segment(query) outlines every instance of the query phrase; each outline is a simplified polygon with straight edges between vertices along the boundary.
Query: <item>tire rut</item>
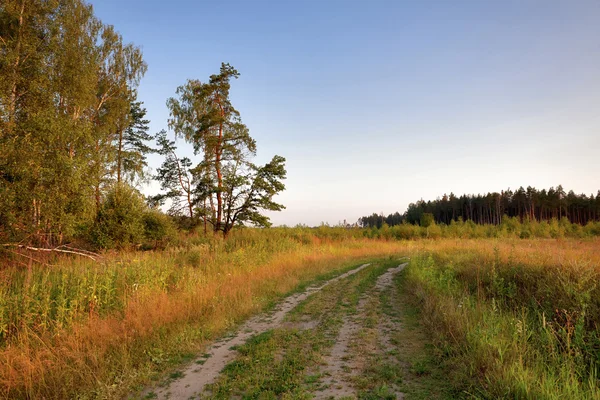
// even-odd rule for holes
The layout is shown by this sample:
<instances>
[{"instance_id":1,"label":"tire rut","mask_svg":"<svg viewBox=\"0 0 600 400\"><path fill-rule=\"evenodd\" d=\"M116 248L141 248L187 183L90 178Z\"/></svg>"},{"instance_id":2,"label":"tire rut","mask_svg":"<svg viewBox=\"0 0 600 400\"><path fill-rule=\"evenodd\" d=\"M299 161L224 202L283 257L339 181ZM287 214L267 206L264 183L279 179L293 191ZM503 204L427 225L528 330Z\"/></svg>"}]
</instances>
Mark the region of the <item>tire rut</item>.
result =
<instances>
[{"instance_id":1,"label":"tire rut","mask_svg":"<svg viewBox=\"0 0 600 400\"><path fill-rule=\"evenodd\" d=\"M153 392L158 399L164 400L168 399L173 400L188 399L200 396L204 391L206 386L215 382L223 368L236 356L237 352L233 347L243 345L250 337L282 326L284 318L292 309L312 295L320 291L331 284L340 281L361 271L372 264L365 264L329 280L317 287L309 287L303 292L294 294L286 298L275 307L270 313L262 314L249 320L231 337L215 342L207 351L209 358L198 358L182 371L181 377L172 381L164 387L147 390L141 395L147 395Z\"/></svg>"},{"instance_id":2,"label":"tire rut","mask_svg":"<svg viewBox=\"0 0 600 400\"><path fill-rule=\"evenodd\" d=\"M314 394L316 399L325 399L345 397L356 397L357 394L350 381L352 377L356 374L356 369L351 360L350 344L352 339L358 334L361 329L366 305L374 296L387 289L393 285L393 276L404 269L408 263L404 263L394 268L391 268L378 277L375 286L360 298L355 314L346 316L343 324L339 331L336 341L330 353L324 360L325 365L321 371L323 378L322 383L325 388ZM402 394L398 392L397 397L402 399ZM386 326L386 330L391 327ZM383 340L390 340L386 338Z\"/></svg>"}]
</instances>

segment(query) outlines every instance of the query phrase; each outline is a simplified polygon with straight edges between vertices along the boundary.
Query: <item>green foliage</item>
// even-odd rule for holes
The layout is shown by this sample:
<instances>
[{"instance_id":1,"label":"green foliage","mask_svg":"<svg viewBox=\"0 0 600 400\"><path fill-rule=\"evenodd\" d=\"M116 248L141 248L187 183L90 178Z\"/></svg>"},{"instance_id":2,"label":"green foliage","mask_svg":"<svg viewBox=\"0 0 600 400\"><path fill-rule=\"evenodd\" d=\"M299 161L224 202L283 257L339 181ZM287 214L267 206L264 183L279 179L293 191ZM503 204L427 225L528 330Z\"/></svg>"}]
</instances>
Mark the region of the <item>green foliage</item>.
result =
<instances>
[{"instance_id":1,"label":"green foliage","mask_svg":"<svg viewBox=\"0 0 600 400\"><path fill-rule=\"evenodd\" d=\"M426 228L427 228L435 223L434 219L433 214L429 213L423 213L420 218L420 226Z\"/></svg>"},{"instance_id":2,"label":"green foliage","mask_svg":"<svg viewBox=\"0 0 600 400\"><path fill-rule=\"evenodd\" d=\"M147 207L141 194L129 186L124 184L115 184L108 192L104 201L97 215L93 226L90 233L91 241L99 248L109 248L140 244L144 238L145 226L144 214L147 213ZM155 227L151 221L152 217L148 218L151 227Z\"/></svg>"},{"instance_id":3,"label":"green foliage","mask_svg":"<svg viewBox=\"0 0 600 400\"><path fill-rule=\"evenodd\" d=\"M144 238L148 241L155 242L158 246L159 242L163 247L168 241L173 239L177 234L175 226L171 218L158 210L146 210L142 215L142 220L144 228Z\"/></svg>"},{"instance_id":4,"label":"green foliage","mask_svg":"<svg viewBox=\"0 0 600 400\"><path fill-rule=\"evenodd\" d=\"M0 195L3 203L0 207L0 220L11 225L1 225L0 240L23 240L43 246L55 246L71 239L78 225L90 223L99 207L103 189L109 182L115 157L114 137L128 117L130 100L146 68L140 49L131 44L126 44L112 26L102 24L94 15L92 6L81 0L47 1L37 0L5 0L0 7L0 126Z\"/></svg>"},{"instance_id":5,"label":"green foliage","mask_svg":"<svg viewBox=\"0 0 600 400\"><path fill-rule=\"evenodd\" d=\"M138 101L132 101L130 104L130 109L127 121L127 127L119 134L115 140L115 145L118 151L116 171L117 177L117 182L126 181L130 183L135 182L136 178L144 178L147 165L146 155L157 151L150 147L147 143L155 138L148 133L150 121L146 119L146 109L142 107L143 103Z\"/></svg>"},{"instance_id":6,"label":"green foliage","mask_svg":"<svg viewBox=\"0 0 600 400\"><path fill-rule=\"evenodd\" d=\"M193 179L192 162L188 157L179 158L176 153L177 148L174 141L168 139L166 131L163 130L157 134L156 139L159 148L158 153L166 157L161 166L158 170L154 178L160 182L162 191L167 191L152 198L153 202L157 204L163 204L166 199L171 201L169 214L176 216L186 215L193 222L195 218L194 207L197 202L195 190L192 183Z\"/></svg>"},{"instance_id":7,"label":"green foliage","mask_svg":"<svg viewBox=\"0 0 600 400\"><path fill-rule=\"evenodd\" d=\"M600 236L600 222L589 222L584 226L574 223L563 217L560 221L554 219L539 222L527 220L521 223L517 217L504 216L500 225L479 225L470 220L464 222L460 219L449 224L437 224L429 219L423 223L432 222L427 227L405 223L389 227L385 222L380 228L373 227L359 230L364 237L405 240L413 240L421 238L437 239L442 238L519 238L523 239L536 238L582 238Z\"/></svg>"}]
</instances>

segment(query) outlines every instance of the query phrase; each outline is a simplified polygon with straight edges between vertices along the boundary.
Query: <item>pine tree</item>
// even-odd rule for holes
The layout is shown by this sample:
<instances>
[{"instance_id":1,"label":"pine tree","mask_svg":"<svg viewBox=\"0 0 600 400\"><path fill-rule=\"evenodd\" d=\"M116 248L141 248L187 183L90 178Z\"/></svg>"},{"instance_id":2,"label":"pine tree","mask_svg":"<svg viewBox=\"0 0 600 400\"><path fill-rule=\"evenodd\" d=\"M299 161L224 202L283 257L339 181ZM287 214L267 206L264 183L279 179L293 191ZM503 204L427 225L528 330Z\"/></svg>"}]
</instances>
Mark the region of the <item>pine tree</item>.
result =
<instances>
[{"instance_id":1,"label":"pine tree","mask_svg":"<svg viewBox=\"0 0 600 400\"><path fill-rule=\"evenodd\" d=\"M120 130L116 141L117 157L116 174L118 184L124 179L132 184L136 178L142 178L145 176L144 172L147 165L146 155L157 151L147 144L147 143L155 138L148 133L150 120L145 119L146 113L146 109L142 107L143 103L133 101L130 106L128 125L125 130Z\"/></svg>"},{"instance_id":2,"label":"pine tree","mask_svg":"<svg viewBox=\"0 0 600 400\"><path fill-rule=\"evenodd\" d=\"M211 75L207 84L196 80L188 80L186 84L177 89L178 98L170 98L167 103L171 113L169 124L176 134L193 144L195 152L203 155L203 161L195 168L198 182L203 182L202 201L205 217L208 213L206 198L210 202L212 214L208 220L213 226L214 232L222 232L226 236L235 224L247 222L261 227L269 224L268 218L262 214L260 210L280 210L284 207L271 199L285 187L280 181L285 178L284 158L276 156L267 165L259 167L249 162L256 152L256 143L250 135L247 127L242 123L239 112L232 105L229 97L230 81L239 77L239 72L229 64L223 63L219 74Z\"/></svg>"}]
</instances>

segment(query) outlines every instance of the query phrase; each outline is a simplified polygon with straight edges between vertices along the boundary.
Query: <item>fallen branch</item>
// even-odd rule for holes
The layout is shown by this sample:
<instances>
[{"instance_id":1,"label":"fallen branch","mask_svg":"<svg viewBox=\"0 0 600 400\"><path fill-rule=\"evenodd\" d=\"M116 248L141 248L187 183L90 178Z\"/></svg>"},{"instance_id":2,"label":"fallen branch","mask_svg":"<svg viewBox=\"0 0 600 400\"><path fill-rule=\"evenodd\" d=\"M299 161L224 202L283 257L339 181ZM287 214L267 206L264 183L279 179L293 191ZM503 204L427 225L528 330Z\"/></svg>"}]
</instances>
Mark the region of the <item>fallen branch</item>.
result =
<instances>
[{"instance_id":1,"label":"fallen branch","mask_svg":"<svg viewBox=\"0 0 600 400\"><path fill-rule=\"evenodd\" d=\"M35 258L19 252L17 251L10 251L10 253L19 256L26 258L30 260L49 267L54 266L52 265L42 261ZM18 263L26 267L27 267L27 264L22 263L18 261L16 262Z\"/></svg>"},{"instance_id":2,"label":"fallen branch","mask_svg":"<svg viewBox=\"0 0 600 400\"><path fill-rule=\"evenodd\" d=\"M89 258L97 262L100 257L99 254L79 249L75 249L64 245L53 248L41 248L20 244L8 243L10 244L2 244L3 247L10 247L24 249L32 251L45 252L56 252L61 253L74 254L80 256Z\"/></svg>"},{"instance_id":3,"label":"fallen branch","mask_svg":"<svg viewBox=\"0 0 600 400\"><path fill-rule=\"evenodd\" d=\"M64 245L57 247L57 249L61 249L62 248L73 251L78 252L79 252L83 255L86 254L93 257L97 258L101 258L101 256L97 253L82 249L75 248L65 244L66 245Z\"/></svg>"}]
</instances>

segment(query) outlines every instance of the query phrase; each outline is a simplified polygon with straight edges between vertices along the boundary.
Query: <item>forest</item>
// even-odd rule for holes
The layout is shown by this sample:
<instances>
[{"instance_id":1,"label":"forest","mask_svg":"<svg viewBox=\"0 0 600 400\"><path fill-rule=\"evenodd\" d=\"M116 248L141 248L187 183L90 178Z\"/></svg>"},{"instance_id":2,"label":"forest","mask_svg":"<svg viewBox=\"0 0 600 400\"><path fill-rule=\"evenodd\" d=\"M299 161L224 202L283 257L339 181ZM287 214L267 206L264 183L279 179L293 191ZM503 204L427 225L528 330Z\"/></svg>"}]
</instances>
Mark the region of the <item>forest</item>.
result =
<instances>
[{"instance_id":1,"label":"forest","mask_svg":"<svg viewBox=\"0 0 600 400\"><path fill-rule=\"evenodd\" d=\"M548 221L555 219L567 218L571 223L583 225L600 220L600 189L596 195L575 194L571 189L568 193L560 186L539 190L529 186L525 189L521 187L515 191L508 189L504 191L484 194L472 195L464 194L458 197L452 193L432 201L419 200L415 203L409 204L408 209L403 213L396 212L385 217L376 213L359 218L359 224L364 227L375 227L380 228L384 223L391 227L403 223L420 224L424 214L430 214L436 223L449 225L453 221L472 221L477 224L487 224L498 225L502 223L503 216L516 217L521 223L527 220L536 221Z\"/></svg>"}]
</instances>

